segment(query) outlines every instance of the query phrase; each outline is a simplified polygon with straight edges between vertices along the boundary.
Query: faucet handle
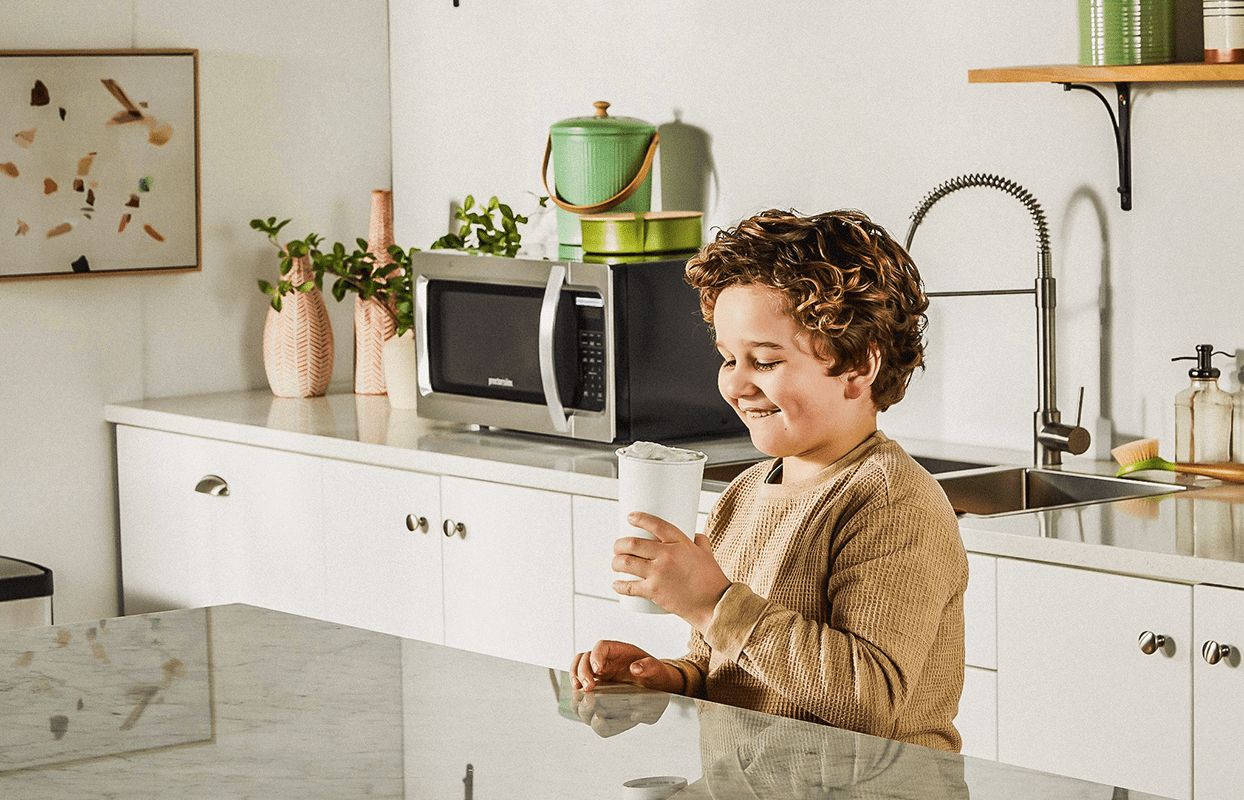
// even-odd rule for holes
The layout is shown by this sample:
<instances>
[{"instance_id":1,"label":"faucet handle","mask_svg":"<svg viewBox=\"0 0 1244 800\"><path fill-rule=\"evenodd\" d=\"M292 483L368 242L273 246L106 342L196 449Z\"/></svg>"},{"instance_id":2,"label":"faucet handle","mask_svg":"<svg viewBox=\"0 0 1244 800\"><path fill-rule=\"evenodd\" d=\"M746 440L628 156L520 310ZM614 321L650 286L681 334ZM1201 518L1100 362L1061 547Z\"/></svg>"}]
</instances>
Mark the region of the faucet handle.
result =
<instances>
[{"instance_id":1,"label":"faucet handle","mask_svg":"<svg viewBox=\"0 0 1244 800\"><path fill-rule=\"evenodd\" d=\"M1069 425L1059 422L1046 422L1040 429L1037 435L1038 441L1049 450L1056 451L1065 451L1075 455L1079 455L1087 451L1091 443L1091 435L1088 430L1078 425Z\"/></svg>"},{"instance_id":2,"label":"faucet handle","mask_svg":"<svg viewBox=\"0 0 1244 800\"><path fill-rule=\"evenodd\" d=\"M1079 393L1075 426L1080 428L1081 424L1085 386L1081 386L1079 389Z\"/></svg>"}]
</instances>

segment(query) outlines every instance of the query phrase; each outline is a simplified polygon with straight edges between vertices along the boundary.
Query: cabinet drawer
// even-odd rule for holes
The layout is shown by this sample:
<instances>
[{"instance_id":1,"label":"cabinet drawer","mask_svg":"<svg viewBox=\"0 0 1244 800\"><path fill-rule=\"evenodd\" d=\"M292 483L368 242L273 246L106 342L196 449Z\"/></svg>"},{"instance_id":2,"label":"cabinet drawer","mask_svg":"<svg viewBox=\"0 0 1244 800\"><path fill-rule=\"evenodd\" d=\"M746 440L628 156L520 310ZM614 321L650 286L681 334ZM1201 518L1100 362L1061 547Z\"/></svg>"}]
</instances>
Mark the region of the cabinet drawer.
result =
<instances>
[{"instance_id":1,"label":"cabinet drawer","mask_svg":"<svg viewBox=\"0 0 1244 800\"><path fill-rule=\"evenodd\" d=\"M612 583L620 576L611 569L614 542L620 537L618 520L617 501L583 496L573 496L572 504L574 580L575 592L616 601L618 595L612 590ZM707 520L707 514L698 514L697 519L697 532L702 532Z\"/></svg>"},{"instance_id":2,"label":"cabinet drawer","mask_svg":"<svg viewBox=\"0 0 1244 800\"><path fill-rule=\"evenodd\" d=\"M962 755L997 760L997 672L968 666L965 670L964 686L958 713L954 722L963 740Z\"/></svg>"},{"instance_id":3,"label":"cabinet drawer","mask_svg":"<svg viewBox=\"0 0 1244 800\"><path fill-rule=\"evenodd\" d=\"M576 652L588 652L598 640L607 639L631 643L660 658L676 658L686 654L691 631L690 627L685 621L673 614L646 614L624 610L618 601L580 595L574 597L574 639Z\"/></svg>"},{"instance_id":4,"label":"cabinet drawer","mask_svg":"<svg viewBox=\"0 0 1244 800\"><path fill-rule=\"evenodd\" d=\"M969 581L964 600L965 634L965 661L967 665L992 670L997 668L997 557L968 553Z\"/></svg>"}]
</instances>

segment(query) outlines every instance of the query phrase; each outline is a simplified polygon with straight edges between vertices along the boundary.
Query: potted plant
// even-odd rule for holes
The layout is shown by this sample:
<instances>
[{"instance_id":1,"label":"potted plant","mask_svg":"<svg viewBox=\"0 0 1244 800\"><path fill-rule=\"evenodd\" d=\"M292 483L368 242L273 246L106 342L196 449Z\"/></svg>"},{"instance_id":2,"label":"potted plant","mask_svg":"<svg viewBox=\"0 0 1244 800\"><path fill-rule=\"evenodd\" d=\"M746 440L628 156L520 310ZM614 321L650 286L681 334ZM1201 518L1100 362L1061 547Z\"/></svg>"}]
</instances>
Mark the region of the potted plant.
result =
<instances>
[{"instance_id":1,"label":"potted plant","mask_svg":"<svg viewBox=\"0 0 1244 800\"><path fill-rule=\"evenodd\" d=\"M518 227L530 221L528 216L515 213L509 205L500 202L496 196L492 196L487 205L476 207L474 196L467 195L462 205L455 210L454 218L463 223L456 232L449 233L439 238L431 245L430 249L452 249L480 254L513 257L520 251L522 235ZM547 196L538 197L539 207L545 207L548 200Z\"/></svg>"},{"instance_id":2,"label":"potted plant","mask_svg":"<svg viewBox=\"0 0 1244 800\"><path fill-rule=\"evenodd\" d=\"M263 335L263 356L265 371L270 387L276 396L293 398L323 396L331 379L335 350L331 325L321 291L322 274L314 265L319 253L320 237L312 232L302 239L289 240L283 246L278 239L280 231L291 221L287 219L278 223L273 216L266 220L254 219L249 223L252 228L265 234L279 252L279 279L274 283L260 279L258 283L260 290L271 298Z\"/></svg>"}]
</instances>

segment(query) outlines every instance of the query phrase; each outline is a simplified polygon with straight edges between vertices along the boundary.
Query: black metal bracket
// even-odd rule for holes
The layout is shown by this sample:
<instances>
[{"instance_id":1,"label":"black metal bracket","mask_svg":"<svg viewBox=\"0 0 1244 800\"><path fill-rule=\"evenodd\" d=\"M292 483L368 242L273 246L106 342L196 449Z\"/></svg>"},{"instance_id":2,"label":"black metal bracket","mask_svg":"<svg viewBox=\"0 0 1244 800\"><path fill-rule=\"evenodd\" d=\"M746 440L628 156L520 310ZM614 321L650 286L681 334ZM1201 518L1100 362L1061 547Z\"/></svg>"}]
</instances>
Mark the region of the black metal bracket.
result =
<instances>
[{"instance_id":1,"label":"black metal bracket","mask_svg":"<svg viewBox=\"0 0 1244 800\"><path fill-rule=\"evenodd\" d=\"M1062 83L1064 90L1079 89L1092 92L1103 102L1110 116L1115 138L1118 162L1120 204L1123 211L1127 211L1132 209L1131 184L1131 149L1130 132L1131 122L1130 99L1130 82L1115 82L1118 111L1117 117L1107 98L1093 86L1073 83Z\"/></svg>"}]
</instances>

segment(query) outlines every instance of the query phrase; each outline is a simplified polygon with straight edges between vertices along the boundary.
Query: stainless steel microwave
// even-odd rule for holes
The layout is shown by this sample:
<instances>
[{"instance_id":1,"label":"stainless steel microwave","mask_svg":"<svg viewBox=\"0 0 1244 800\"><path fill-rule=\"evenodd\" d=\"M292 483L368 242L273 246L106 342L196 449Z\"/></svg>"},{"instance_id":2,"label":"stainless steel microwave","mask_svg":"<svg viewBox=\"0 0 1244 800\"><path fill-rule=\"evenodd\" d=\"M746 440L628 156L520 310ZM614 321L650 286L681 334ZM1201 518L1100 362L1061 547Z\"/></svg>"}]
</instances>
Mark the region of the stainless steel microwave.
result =
<instances>
[{"instance_id":1,"label":"stainless steel microwave","mask_svg":"<svg viewBox=\"0 0 1244 800\"><path fill-rule=\"evenodd\" d=\"M734 434L746 429L718 392L716 382L720 361L709 329L700 316L697 291L683 281L685 259L615 264L565 262L438 252L415 254L412 272L418 392L417 413L422 417L602 442L623 442Z\"/></svg>"}]
</instances>

